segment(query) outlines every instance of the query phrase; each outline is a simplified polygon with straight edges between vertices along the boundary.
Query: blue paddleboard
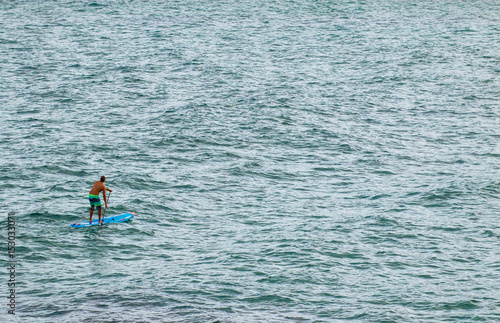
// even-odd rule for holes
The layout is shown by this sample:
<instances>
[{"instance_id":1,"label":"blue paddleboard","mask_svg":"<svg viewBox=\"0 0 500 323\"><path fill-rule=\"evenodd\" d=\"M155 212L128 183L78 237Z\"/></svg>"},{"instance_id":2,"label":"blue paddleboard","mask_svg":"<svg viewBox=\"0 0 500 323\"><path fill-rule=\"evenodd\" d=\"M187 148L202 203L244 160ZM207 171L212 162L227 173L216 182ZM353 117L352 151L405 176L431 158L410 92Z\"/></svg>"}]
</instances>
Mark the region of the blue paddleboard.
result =
<instances>
[{"instance_id":1,"label":"blue paddleboard","mask_svg":"<svg viewBox=\"0 0 500 323\"><path fill-rule=\"evenodd\" d=\"M130 220L135 216L135 212L128 212L130 213L126 213L107 217L103 218L103 224L116 223L124 222ZM92 223L89 223L89 221L71 224L70 226L77 228L94 226L99 224L98 220L98 216L97 215L97 219L92 221ZM96 217L95 213L93 217Z\"/></svg>"}]
</instances>

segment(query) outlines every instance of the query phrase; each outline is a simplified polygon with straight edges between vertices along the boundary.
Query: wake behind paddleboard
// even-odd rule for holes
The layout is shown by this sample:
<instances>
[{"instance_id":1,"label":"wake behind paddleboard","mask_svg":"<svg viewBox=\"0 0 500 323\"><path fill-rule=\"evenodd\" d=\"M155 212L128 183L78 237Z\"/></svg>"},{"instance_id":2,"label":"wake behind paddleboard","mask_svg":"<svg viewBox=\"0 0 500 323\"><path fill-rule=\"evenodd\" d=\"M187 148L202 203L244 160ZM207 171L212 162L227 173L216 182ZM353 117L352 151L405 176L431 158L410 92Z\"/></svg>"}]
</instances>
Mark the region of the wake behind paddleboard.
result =
<instances>
[{"instance_id":1,"label":"wake behind paddleboard","mask_svg":"<svg viewBox=\"0 0 500 323\"><path fill-rule=\"evenodd\" d=\"M130 213L126 213L107 217L103 218L103 224L115 223L119 223L128 221L132 219L135 215L135 213L133 212L128 212ZM77 228L88 227L92 226L99 225L98 219L92 221L92 223L89 223L89 221L71 224L70 226Z\"/></svg>"}]
</instances>

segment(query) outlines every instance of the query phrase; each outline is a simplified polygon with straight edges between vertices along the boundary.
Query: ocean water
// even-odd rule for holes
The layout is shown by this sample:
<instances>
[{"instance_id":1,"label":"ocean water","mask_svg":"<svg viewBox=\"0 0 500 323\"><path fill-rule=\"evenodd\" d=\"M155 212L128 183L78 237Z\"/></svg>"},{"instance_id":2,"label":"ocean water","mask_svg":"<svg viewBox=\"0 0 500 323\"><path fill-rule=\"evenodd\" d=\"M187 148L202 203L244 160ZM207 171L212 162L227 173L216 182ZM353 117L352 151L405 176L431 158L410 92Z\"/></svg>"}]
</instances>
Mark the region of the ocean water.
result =
<instances>
[{"instance_id":1,"label":"ocean water","mask_svg":"<svg viewBox=\"0 0 500 323\"><path fill-rule=\"evenodd\" d=\"M0 1L0 197L2 228L0 321L7 322L463 322L500 321L500 140L500 5L498 1L339 0L111 1L51 1ZM101 175L107 176L106 185L112 189L107 215L133 211L137 216L128 223L81 229L70 228L69 223L88 219L88 190ZM8 314L7 212L16 211L16 315Z\"/></svg>"}]
</instances>

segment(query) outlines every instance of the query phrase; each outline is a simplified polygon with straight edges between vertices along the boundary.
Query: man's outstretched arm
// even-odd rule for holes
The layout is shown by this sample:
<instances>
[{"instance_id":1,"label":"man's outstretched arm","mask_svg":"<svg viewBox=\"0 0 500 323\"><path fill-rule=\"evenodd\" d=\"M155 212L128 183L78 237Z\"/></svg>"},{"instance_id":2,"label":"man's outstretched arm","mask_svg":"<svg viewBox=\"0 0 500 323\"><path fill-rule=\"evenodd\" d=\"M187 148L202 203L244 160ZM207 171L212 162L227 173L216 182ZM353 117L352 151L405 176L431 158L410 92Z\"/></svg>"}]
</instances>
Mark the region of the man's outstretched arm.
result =
<instances>
[{"instance_id":1,"label":"man's outstretched arm","mask_svg":"<svg viewBox=\"0 0 500 323\"><path fill-rule=\"evenodd\" d=\"M106 190L103 190L103 197L105 204L106 209L108 207L107 202L106 194Z\"/></svg>"}]
</instances>

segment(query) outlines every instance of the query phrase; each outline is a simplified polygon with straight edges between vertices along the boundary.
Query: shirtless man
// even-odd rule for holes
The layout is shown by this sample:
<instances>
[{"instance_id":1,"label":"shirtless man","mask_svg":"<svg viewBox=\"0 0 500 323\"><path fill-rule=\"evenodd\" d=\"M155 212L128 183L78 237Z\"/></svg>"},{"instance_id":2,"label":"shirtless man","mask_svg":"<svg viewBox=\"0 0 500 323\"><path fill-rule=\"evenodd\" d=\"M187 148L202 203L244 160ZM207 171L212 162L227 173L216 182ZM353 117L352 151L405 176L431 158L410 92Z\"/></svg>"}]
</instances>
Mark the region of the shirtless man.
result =
<instances>
[{"instance_id":1,"label":"shirtless man","mask_svg":"<svg viewBox=\"0 0 500 323\"><path fill-rule=\"evenodd\" d=\"M112 190L108 188L105 187L104 183L106 179L105 176L101 176L100 181L98 181L94 182L93 186L89 193L90 211L90 223L92 223L92 219L94 210L94 208L97 208L98 212L99 220L100 225L102 222L101 217L102 211L101 206L101 202L99 198L99 194L102 190L103 196L106 208L108 207L107 203L106 194L106 190L110 192L112 192Z\"/></svg>"}]
</instances>

